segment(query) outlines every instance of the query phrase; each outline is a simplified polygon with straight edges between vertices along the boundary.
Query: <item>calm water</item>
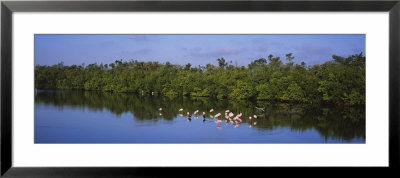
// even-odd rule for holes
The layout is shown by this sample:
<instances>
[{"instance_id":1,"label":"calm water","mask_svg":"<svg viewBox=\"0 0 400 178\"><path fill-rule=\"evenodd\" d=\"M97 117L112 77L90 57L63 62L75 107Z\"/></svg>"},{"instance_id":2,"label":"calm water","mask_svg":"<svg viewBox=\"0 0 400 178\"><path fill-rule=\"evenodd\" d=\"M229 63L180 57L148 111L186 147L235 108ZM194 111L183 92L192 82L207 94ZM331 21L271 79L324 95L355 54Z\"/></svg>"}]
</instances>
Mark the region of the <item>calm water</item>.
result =
<instances>
[{"instance_id":1,"label":"calm water","mask_svg":"<svg viewBox=\"0 0 400 178\"><path fill-rule=\"evenodd\" d=\"M272 103L264 101L260 102L217 100L205 98L194 98L190 99L185 97L170 98L166 97L139 96L132 94L119 94L102 92L58 91L40 90L35 93L35 143L365 143L365 107L347 107L311 105ZM224 112L228 109L235 114L242 113L242 122L232 123L224 117ZM191 121L187 120L187 111L193 114L194 110L199 110L198 118L192 114ZM220 123L216 123L216 119L209 116L219 113L223 115L219 117ZM203 121L202 111L206 111L206 120ZM258 115L257 119L248 119L254 115ZM265 112L255 108L265 108ZM215 109L211 114L210 109ZM162 108L161 113L158 108ZM183 108L183 112L178 111Z\"/></svg>"}]
</instances>

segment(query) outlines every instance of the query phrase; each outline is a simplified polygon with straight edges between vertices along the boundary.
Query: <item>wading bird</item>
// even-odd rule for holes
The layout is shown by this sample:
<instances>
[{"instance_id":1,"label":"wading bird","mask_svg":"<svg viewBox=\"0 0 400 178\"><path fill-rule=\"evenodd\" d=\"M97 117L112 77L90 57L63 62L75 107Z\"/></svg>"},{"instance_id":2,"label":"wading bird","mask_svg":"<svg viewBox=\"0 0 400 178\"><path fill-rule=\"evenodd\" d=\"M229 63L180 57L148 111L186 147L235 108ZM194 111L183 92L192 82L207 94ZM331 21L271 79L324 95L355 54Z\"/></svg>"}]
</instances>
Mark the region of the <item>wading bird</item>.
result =
<instances>
[{"instance_id":1,"label":"wading bird","mask_svg":"<svg viewBox=\"0 0 400 178\"><path fill-rule=\"evenodd\" d=\"M264 110L266 109L262 108L255 107L255 108L264 112L266 111Z\"/></svg>"}]
</instances>

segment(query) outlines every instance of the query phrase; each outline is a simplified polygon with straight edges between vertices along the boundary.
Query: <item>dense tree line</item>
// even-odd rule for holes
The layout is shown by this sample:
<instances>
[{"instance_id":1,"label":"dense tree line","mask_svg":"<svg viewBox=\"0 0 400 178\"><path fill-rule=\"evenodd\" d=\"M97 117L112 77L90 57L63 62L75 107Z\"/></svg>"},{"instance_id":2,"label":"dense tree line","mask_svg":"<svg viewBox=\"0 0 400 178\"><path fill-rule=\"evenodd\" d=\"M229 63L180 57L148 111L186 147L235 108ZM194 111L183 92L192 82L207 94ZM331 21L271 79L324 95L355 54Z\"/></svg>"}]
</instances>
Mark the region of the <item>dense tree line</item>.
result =
<instances>
[{"instance_id":1,"label":"dense tree line","mask_svg":"<svg viewBox=\"0 0 400 178\"><path fill-rule=\"evenodd\" d=\"M247 67L234 65L223 58L217 59L218 66L210 64L194 67L189 63L183 66L169 63L162 64L158 62L142 62L134 60L128 61L117 60L110 64L102 64L76 65L66 66L62 63L50 66L40 65L35 65L35 89L68 89L83 90L106 91L122 93L130 92L145 95L190 96L236 99L237 100L248 99L317 103L323 102L354 105L359 104L365 104L365 57L362 53L345 57L333 55L331 60L320 65L307 66L303 61L299 64L293 62L295 57L290 53L286 55L286 64L279 58L269 54L267 59L263 58L252 61Z\"/></svg>"}]
</instances>

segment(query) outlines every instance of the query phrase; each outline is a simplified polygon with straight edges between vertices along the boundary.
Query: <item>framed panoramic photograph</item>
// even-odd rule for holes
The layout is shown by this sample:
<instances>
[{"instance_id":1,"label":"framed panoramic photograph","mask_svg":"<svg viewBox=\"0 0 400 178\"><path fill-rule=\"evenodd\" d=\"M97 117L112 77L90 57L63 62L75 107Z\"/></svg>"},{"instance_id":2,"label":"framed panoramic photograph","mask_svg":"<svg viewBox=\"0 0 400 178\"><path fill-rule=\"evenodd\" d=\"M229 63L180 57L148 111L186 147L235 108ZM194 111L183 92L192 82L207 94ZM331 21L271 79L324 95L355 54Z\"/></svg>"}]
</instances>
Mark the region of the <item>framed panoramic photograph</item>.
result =
<instances>
[{"instance_id":1,"label":"framed panoramic photograph","mask_svg":"<svg viewBox=\"0 0 400 178\"><path fill-rule=\"evenodd\" d=\"M176 175L183 171L207 174L214 170L234 173L237 168L253 168L249 174L275 170L299 168L361 168L366 173L370 170L392 171L399 166L398 142L399 94L399 37L400 4L396 1L150 1L2 1L1 9L1 176L98 177L159 176Z\"/></svg>"}]
</instances>

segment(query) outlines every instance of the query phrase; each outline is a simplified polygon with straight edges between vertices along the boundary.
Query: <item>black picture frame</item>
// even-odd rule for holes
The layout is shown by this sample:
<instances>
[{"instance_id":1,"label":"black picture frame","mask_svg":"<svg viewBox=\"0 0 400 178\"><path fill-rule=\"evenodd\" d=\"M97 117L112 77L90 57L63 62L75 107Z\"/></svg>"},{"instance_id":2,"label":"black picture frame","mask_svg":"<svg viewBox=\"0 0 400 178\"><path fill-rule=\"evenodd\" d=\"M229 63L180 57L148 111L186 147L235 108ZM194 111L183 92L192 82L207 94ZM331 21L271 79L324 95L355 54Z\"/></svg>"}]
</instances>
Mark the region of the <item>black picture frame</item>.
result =
<instances>
[{"instance_id":1,"label":"black picture frame","mask_svg":"<svg viewBox=\"0 0 400 178\"><path fill-rule=\"evenodd\" d=\"M369 168L361 170L394 170L399 167L399 124L398 120L400 117L399 112L400 90L399 86L400 66L400 0L384 1L369 0L365 1L312 1L285 1L271 1L265 0L263 1L1 1L1 8L1 127L1 175L7 177L119 177L142 176L164 176L168 175L177 176L183 172L178 172L177 168L166 168L154 167L150 168L112 167L92 167L88 168L78 167L73 168L69 167L65 168L27 168L13 167L12 162L12 69L12 24L13 12L108 12L112 11L116 12L133 11L159 11L163 12L172 11L178 12L191 11L213 12L218 11L234 12L235 11L268 11L323 12L389 12L389 117L389 168L383 167L373 169ZM234 173L230 168L190 168L186 167L184 172L194 175L211 174L210 171ZM259 173L267 168L252 168L251 174ZM328 170L330 175L339 175L339 172ZM287 171L276 167L279 172L285 172ZM302 173L309 172L309 169L302 169ZM238 172L242 168L233 168ZM298 168L288 168L298 170ZM330 169L328 168L318 168L320 169Z\"/></svg>"}]
</instances>

